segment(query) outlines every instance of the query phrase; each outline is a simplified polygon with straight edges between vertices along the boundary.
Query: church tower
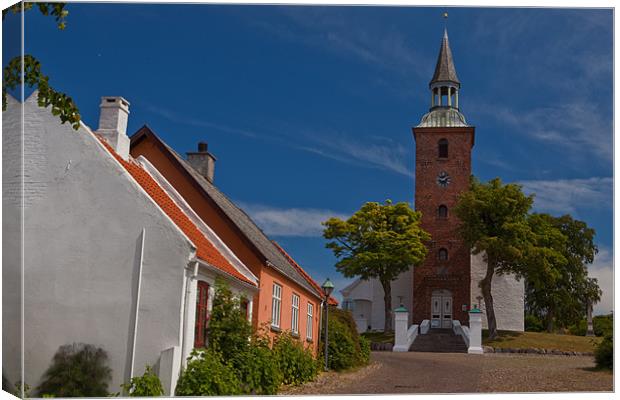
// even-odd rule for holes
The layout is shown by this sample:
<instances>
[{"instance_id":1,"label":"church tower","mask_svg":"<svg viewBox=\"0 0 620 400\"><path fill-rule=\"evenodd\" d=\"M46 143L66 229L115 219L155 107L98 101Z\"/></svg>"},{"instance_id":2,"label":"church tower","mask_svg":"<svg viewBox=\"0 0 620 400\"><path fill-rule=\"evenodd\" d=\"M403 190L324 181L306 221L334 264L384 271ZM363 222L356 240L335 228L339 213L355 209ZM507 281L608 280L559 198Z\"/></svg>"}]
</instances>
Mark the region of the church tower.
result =
<instances>
[{"instance_id":1,"label":"church tower","mask_svg":"<svg viewBox=\"0 0 620 400\"><path fill-rule=\"evenodd\" d=\"M415 176L415 209L422 212L422 227L433 237L428 244L428 254L425 262L413 270L413 325L429 318L432 328L451 328L451 319L456 319L467 325L471 291L470 287L471 271L470 251L460 238L457 231L458 221L453 212L459 194L468 189L471 172L471 153L474 143L474 126L469 126L459 108L459 92L461 85L456 72L446 29L443 36L434 74L429 85L431 95L429 112L423 116L421 122L413 129L416 151Z\"/></svg>"}]
</instances>

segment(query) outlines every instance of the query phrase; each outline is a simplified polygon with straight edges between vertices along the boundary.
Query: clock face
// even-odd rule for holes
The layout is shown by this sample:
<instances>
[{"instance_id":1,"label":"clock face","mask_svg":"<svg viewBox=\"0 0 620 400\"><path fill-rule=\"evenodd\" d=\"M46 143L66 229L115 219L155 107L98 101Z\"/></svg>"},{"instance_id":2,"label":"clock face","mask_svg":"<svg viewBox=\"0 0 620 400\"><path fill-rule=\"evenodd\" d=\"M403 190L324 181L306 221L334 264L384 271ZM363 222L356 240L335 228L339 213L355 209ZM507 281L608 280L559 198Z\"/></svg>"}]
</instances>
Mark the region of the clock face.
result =
<instances>
[{"instance_id":1,"label":"clock face","mask_svg":"<svg viewBox=\"0 0 620 400\"><path fill-rule=\"evenodd\" d=\"M447 187L450 183L451 179L449 175L444 171L443 171L439 173L436 179L437 184L441 187Z\"/></svg>"}]
</instances>

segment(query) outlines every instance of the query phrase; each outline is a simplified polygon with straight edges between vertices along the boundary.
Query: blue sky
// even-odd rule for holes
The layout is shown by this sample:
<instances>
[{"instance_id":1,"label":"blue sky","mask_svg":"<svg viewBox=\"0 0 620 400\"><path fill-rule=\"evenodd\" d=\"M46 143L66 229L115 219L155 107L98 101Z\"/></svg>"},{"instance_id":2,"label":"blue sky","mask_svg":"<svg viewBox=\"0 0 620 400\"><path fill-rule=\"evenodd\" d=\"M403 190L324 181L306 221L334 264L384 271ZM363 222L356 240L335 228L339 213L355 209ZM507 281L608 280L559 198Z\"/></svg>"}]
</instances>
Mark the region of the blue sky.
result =
<instances>
[{"instance_id":1,"label":"blue sky","mask_svg":"<svg viewBox=\"0 0 620 400\"><path fill-rule=\"evenodd\" d=\"M58 31L53 21L34 12L26 13L26 51L39 58L52 86L73 96L86 123L96 129L100 95L121 95L131 102L129 134L146 124L180 153L194 150L199 139L208 141L210 150L217 156L215 183L254 217L257 223L319 281L328 276L341 288L348 282L334 270L335 259L323 244L320 222L333 215L347 217L367 201L414 201L414 144L411 129L429 108L428 84L435 64L444 24L440 8L400 7L312 7L115 4L70 4L66 31ZM473 173L484 181L499 175L506 182L521 182L528 193L536 192L535 210L559 215L567 212L595 227L600 251L590 273L600 279L605 295L596 312L612 310L612 170L613 162L612 10L450 8L448 29L457 72L462 83L460 106L469 123L476 126L476 142L473 152ZM5 20L4 58L18 50L7 39L17 27L16 15Z\"/></svg>"}]
</instances>

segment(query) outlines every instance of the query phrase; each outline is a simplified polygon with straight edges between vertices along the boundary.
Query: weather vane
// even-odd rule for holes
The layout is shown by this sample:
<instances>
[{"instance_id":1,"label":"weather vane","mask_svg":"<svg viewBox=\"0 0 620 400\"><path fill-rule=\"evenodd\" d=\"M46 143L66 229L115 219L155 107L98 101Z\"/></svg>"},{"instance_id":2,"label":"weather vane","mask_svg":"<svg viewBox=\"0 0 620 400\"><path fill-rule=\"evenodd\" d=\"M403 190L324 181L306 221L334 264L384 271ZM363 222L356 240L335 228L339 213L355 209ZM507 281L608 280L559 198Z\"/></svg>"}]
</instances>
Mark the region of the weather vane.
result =
<instances>
[{"instance_id":1,"label":"weather vane","mask_svg":"<svg viewBox=\"0 0 620 400\"><path fill-rule=\"evenodd\" d=\"M445 10L443 14L444 22L444 28L447 28L448 12L446 11Z\"/></svg>"}]
</instances>

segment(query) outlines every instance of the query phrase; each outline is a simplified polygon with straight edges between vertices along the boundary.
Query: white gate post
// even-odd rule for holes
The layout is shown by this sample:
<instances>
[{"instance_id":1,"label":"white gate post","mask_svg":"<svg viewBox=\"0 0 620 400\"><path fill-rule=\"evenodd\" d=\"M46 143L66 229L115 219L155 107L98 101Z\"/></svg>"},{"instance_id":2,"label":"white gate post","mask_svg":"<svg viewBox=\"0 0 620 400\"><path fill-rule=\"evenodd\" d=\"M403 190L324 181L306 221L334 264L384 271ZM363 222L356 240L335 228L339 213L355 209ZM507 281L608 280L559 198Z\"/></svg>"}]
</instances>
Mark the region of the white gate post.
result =
<instances>
[{"instance_id":1,"label":"white gate post","mask_svg":"<svg viewBox=\"0 0 620 400\"><path fill-rule=\"evenodd\" d=\"M469 342L468 353L473 354L483 354L482 343L482 314L480 309L478 309L477 305L474 305L474 308L469 311L469 322L470 338Z\"/></svg>"},{"instance_id":2,"label":"white gate post","mask_svg":"<svg viewBox=\"0 0 620 400\"><path fill-rule=\"evenodd\" d=\"M405 352L409 350L407 345L408 343L407 333L408 329L408 310L402 305L394 310L395 318L395 343L393 349L394 352Z\"/></svg>"}]
</instances>

